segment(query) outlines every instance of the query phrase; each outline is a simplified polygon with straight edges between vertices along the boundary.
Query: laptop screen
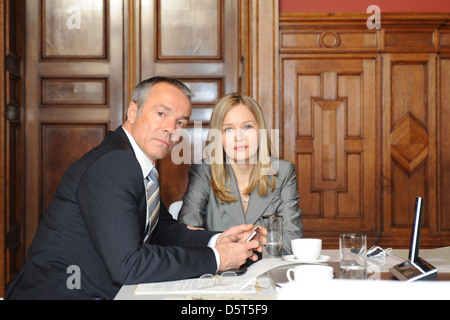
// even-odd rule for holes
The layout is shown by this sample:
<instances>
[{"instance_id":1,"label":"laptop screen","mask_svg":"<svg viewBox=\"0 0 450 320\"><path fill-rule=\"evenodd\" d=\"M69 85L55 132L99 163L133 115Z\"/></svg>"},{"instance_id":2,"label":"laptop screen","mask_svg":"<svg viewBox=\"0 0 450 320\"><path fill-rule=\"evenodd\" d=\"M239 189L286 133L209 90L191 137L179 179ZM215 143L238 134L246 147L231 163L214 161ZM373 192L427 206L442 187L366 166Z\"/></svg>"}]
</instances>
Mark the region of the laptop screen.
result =
<instances>
[{"instance_id":1,"label":"laptop screen","mask_svg":"<svg viewBox=\"0 0 450 320\"><path fill-rule=\"evenodd\" d=\"M420 243L421 227L422 217L423 199L420 197L416 197L415 209L414 216L414 222L412 231L411 236L410 248L409 253L409 259L411 262L415 262L419 256Z\"/></svg>"}]
</instances>

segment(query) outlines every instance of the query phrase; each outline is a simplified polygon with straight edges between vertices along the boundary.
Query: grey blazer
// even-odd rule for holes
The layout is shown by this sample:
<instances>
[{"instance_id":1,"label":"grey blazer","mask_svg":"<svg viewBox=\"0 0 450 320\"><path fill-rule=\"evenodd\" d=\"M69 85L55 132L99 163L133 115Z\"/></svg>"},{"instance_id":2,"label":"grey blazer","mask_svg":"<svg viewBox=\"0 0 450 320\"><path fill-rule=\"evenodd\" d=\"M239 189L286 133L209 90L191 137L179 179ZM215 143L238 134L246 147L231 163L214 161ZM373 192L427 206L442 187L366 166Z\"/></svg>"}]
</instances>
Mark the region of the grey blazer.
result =
<instances>
[{"instance_id":1,"label":"grey blazer","mask_svg":"<svg viewBox=\"0 0 450 320\"><path fill-rule=\"evenodd\" d=\"M278 167L278 171L275 177L276 188L272 193L270 187L268 194L264 197L260 197L256 189L251 194L246 214L244 214L241 202L226 203L220 204L215 196L210 184L210 165L204 162L200 164L192 164L189 170L189 180L186 193L183 198L183 204L178 217L178 221L187 225L195 227L201 227L211 231L222 231L239 224L248 224L261 225L261 216L276 214L283 216L283 254L292 254L291 245L291 239L301 238L303 233L303 226L301 220L301 211L298 205L299 200L295 168L293 164L287 161L273 158L274 168ZM230 165L228 165L231 180L229 187L233 196L240 197L234 173Z\"/></svg>"}]
</instances>

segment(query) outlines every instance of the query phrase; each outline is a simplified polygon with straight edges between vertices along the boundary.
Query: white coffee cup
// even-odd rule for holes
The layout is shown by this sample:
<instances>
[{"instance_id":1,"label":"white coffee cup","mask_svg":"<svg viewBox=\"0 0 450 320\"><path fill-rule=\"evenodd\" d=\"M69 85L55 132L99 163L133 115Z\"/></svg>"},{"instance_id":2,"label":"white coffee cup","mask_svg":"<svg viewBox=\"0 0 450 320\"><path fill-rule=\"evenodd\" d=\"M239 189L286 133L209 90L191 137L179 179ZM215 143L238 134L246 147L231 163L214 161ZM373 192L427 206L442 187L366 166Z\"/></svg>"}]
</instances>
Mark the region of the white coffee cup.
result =
<instances>
[{"instance_id":1,"label":"white coffee cup","mask_svg":"<svg viewBox=\"0 0 450 320\"><path fill-rule=\"evenodd\" d=\"M317 281L328 280L333 278L334 270L331 266L319 265L302 265L292 268L288 269L286 273L287 278L290 282L297 281ZM294 277L293 279L291 275L293 273Z\"/></svg>"},{"instance_id":2,"label":"white coffee cup","mask_svg":"<svg viewBox=\"0 0 450 320\"><path fill-rule=\"evenodd\" d=\"M291 245L294 257L300 261L310 262L318 260L321 252L322 246L322 239L304 238L301 239L295 239L291 241Z\"/></svg>"}]
</instances>

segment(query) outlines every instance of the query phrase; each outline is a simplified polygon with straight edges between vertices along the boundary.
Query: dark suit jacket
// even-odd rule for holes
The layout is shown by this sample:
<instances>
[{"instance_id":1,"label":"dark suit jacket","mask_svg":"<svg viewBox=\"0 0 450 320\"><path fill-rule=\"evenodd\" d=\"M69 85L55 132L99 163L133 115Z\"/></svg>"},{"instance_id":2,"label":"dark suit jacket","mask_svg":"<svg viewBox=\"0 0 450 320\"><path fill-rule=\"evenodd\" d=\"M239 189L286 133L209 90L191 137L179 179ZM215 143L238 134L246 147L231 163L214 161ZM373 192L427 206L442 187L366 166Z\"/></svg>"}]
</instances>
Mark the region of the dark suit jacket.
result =
<instances>
[{"instance_id":1,"label":"dark suit jacket","mask_svg":"<svg viewBox=\"0 0 450 320\"><path fill-rule=\"evenodd\" d=\"M143 244L146 209L146 202L142 171L124 131L120 126L115 132L108 132L103 142L72 165L65 173L50 205L44 215L28 253L28 257L22 270L10 285L6 294L5 299L113 299L122 285L188 278L216 272L217 266L213 250L207 247L208 242L214 233L206 231L192 231L172 219L165 206L161 204L159 223L148 244ZM68 267L73 265L79 266L81 289L71 289L75 273Z\"/></svg>"},{"instance_id":2,"label":"dark suit jacket","mask_svg":"<svg viewBox=\"0 0 450 320\"><path fill-rule=\"evenodd\" d=\"M261 216L276 214L283 216L283 254L292 254L291 245L291 240L301 238L303 234L303 225L301 219L301 211L298 205L299 199L295 166L286 160L272 158L272 163L277 172L275 179L276 189L272 192L269 186L268 194L263 197L259 196L256 188L251 194L246 214L244 214L241 202L220 203L215 196L210 183L211 169L210 165L205 162L191 165L189 172L189 181L186 193L183 198L183 204L178 216L178 221L187 225L204 228L208 230L226 230L232 226L248 223L261 226ZM239 198L239 192L233 170L229 164L227 169L230 173L230 180L227 186L233 196Z\"/></svg>"}]
</instances>

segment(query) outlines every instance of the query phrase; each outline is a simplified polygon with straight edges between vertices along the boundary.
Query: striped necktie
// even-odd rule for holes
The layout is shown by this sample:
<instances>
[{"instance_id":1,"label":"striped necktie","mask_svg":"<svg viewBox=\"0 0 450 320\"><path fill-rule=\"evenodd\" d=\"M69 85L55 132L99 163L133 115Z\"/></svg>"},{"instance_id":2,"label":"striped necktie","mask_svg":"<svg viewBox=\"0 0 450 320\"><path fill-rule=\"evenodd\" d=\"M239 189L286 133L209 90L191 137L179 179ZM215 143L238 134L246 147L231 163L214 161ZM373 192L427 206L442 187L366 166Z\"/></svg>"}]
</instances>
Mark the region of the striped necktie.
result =
<instances>
[{"instance_id":1,"label":"striped necktie","mask_svg":"<svg viewBox=\"0 0 450 320\"><path fill-rule=\"evenodd\" d=\"M147 209L147 213L145 233L144 243L147 242L150 236L154 230L158 222L159 218L160 200L160 196L158 180L158 173L155 167L154 167L149 174L145 180L146 187Z\"/></svg>"}]
</instances>

